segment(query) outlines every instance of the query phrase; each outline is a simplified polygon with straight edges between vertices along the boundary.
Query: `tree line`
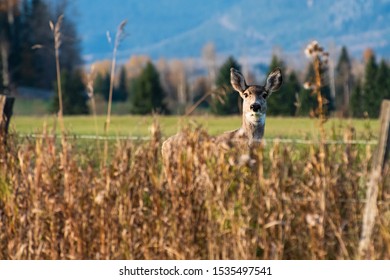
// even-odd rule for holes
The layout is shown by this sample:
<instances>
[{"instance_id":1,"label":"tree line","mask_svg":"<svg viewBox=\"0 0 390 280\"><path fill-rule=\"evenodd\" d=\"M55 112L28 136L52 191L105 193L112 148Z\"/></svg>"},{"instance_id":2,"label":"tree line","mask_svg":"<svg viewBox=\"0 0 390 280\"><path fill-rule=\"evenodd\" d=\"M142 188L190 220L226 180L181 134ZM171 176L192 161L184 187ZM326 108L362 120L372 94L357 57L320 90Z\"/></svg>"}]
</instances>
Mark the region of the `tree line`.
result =
<instances>
[{"instance_id":1,"label":"tree line","mask_svg":"<svg viewBox=\"0 0 390 280\"><path fill-rule=\"evenodd\" d=\"M18 87L36 88L48 90L54 90L56 80L54 46L53 34L49 26L50 21L55 22L60 15L65 13L67 8L67 1L57 1L55 5L50 5L44 0L3 0L0 9L0 46L3 54L0 59L0 69L2 73L0 81L0 91L8 93L16 92ZM80 41L77 34L75 24L69 17L64 17L61 28L61 35L60 60L62 81L62 86L64 94L65 114L73 114L88 113L88 108L86 102L85 88L83 77ZM58 98L54 94L50 110L54 112L58 111Z\"/></svg>"},{"instance_id":2,"label":"tree line","mask_svg":"<svg viewBox=\"0 0 390 280\"><path fill-rule=\"evenodd\" d=\"M127 113L140 114L148 114L155 112L162 114L183 114L186 109L204 96L210 96L198 106L198 112L211 112L219 115L240 114L240 97L230 86L230 68L233 67L244 72L249 82L259 83L261 77L257 77L246 65L242 65L231 55L218 67L214 44L207 44L202 51L204 69L202 73L180 61L168 62L162 59L154 62L149 59L140 60L129 68L125 63L118 69L114 87L113 102L124 104ZM67 1L57 1L55 6L43 0L3 0L0 5L0 92L10 93L20 87L27 87L51 90L56 90L55 64L53 35L49 27L49 21L55 21L60 14L66 13ZM365 51L363 63L357 63L349 56L347 48L343 46L334 68L334 73L328 70L324 77L322 92L327 101L326 108L327 113L342 116L365 117L378 117L382 99L390 99L390 85L389 64L383 58L378 62L372 49ZM81 55L80 40L73 20L65 15L61 30L62 42L60 52L60 59L64 110L64 114L89 114L89 104L86 89L86 76ZM268 100L268 114L276 116L309 116L316 107L316 99L301 85L313 78L313 67L309 62L303 71L294 69L288 65L281 56L274 54L265 73L276 67L281 68L284 78L284 83L281 89ZM107 100L110 86L110 75L108 70L98 72L93 83L95 93L103 102ZM58 109L58 96L54 94L51 103L51 111L55 113ZM356 71L357 66L363 66L363 71Z\"/></svg>"}]
</instances>

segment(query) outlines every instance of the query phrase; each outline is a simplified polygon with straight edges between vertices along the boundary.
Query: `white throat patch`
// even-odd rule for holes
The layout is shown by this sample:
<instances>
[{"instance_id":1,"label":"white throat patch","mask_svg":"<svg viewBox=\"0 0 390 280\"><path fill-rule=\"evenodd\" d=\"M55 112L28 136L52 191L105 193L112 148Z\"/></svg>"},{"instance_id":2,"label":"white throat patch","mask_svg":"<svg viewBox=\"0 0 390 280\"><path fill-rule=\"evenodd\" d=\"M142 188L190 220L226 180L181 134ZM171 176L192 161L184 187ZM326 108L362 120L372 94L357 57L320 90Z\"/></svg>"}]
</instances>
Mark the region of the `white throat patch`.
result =
<instances>
[{"instance_id":1,"label":"white throat patch","mask_svg":"<svg viewBox=\"0 0 390 280\"><path fill-rule=\"evenodd\" d=\"M260 125L264 126L265 125L266 115L265 113L259 113L251 112L247 112L245 115L246 120L250 123L254 125Z\"/></svg>"}]
</instances>

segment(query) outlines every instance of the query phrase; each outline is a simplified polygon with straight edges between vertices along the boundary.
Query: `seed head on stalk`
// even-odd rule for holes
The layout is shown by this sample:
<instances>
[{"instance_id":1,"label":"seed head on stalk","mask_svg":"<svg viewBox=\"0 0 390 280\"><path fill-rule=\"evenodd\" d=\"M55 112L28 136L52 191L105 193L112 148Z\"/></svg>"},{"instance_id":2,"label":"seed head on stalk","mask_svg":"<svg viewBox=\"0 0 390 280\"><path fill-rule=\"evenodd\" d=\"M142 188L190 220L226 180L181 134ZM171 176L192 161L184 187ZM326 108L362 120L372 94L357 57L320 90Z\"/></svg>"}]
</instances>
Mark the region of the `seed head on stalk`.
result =
<instances>
[{"instance_id":1,"label":"seed head on stalk","mask_svg":"<svg viewBox=\"0 0 390 280\"><path fill-rule=\"evenodd\" d=\"M324 77L327 70L328 66L329 53L325 51L323 47L316 41L311 41L313 42L309 43L304 52L305 52L306 56L313 61L314 73L314 78L310 81L306 81L303 86L306 89L312 90L312 95L316 96L317 100L317 106L316 110L312 114L313 116L318 117L320 121L321 136L324 140L325 132L323 126L327 119L326 116L326 112L324 106L328 104L328 100L322 95L321 90L324 84Z\"/></svg>"},{"instance_id":2,"label":"seed head on stalk","mask_svg":"<svg viewBox=\"0 0 390 280\"><path fill-rule=\"evenodd\" d=\"M104 133L106 137L107 135L109 130L111 114L112 100L113 90L115 75L116 58L117 50L121 42L125 36L125 34L124 30L127 23L127 20L123 20L118 26L114 44L113 49L113 54L111 66L110 82L109 95L106 121L104 127ZM104 149L104 163L106 164L108 148L108 144L106 139ZM109 43L111 44L112 40L109 32L107 32L107 38Z\"/></svg>"}]
</instances>

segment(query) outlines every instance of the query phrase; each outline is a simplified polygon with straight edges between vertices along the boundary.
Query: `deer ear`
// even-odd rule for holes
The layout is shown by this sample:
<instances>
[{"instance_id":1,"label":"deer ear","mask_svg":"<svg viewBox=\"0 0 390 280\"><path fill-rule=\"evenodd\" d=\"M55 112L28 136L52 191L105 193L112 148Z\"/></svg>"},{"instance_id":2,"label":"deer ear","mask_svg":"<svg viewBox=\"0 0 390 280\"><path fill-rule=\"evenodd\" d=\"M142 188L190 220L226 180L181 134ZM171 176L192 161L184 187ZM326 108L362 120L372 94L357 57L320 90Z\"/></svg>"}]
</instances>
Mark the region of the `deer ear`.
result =
<instances>
[{"instance_id":1,"label":"deer ear","mask_svg":"<svg viewBox=\"0 0 390 280\"><path fill-rule=\"evenodd\" d=\"M267 97L273 92L277 91L281 86L283 81L282 76L282 74L280 68L277 68L271 72L268 76L266 82L265 89L267 93Z\"/></svg>"},{"instance_id":2,"label":"deer ear","mask_svg":"<svg viewBox=\"0 0 390 280\"><path fill-rule=\"evenodd\" d=\"M241 94L247 89L247 86L245 80L243 76L240 72L233 68L231 68L230 71L230 79L232 87Z\"/></svg>"}]
</instances>

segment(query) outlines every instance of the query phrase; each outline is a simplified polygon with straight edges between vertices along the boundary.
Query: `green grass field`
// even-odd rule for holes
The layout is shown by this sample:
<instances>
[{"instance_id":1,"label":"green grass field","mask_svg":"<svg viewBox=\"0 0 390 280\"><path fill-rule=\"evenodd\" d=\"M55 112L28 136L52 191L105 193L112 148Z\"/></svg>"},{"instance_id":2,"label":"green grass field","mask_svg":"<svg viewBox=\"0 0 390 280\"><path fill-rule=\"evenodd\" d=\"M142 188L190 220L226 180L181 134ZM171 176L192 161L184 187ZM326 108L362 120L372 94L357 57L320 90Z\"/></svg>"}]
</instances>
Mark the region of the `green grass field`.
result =
<instances>
[{"instance_id":1,"label":"green grass field","mask_svg":"<svg viewBox=\"0 0 390 280\"><path fill-rule=\"evenodd\" d=\"M226 117L204 116L185 117L171 116L157 116L156 118L159 123L164 136L169 136L174 134L181 128L189 123L199 124L203 126L210 134L214 135L240 127L241 123L241 117L237 116ZM267 117L265 136L267 138L277 138L312 139L316 137L319 133L318 124L318 120L306 118L291 118ZM347 127L353 127L356 131L356 138L361 139L376 138L379 132L379 120L337 119L333 119L329 119L325 125L328 140L342 136ZM129 136L140 137L149 135L149 129L153 121L153 117L149 116L112 116L109 135L114 136ZM15 115L11 121L11 130L22 134L41 133L46 125L48 131L52 131L54 126L56 126L56 132L59 133L59 126L56 122L54 115L36 117ZM92 116L73 116L71 117L65 117L65 125L69 134L82 135L104 135L104 130L105 116L98 116L96 120L97 126L96 131L95 120Z\"/></svg>"}]
</instances>

